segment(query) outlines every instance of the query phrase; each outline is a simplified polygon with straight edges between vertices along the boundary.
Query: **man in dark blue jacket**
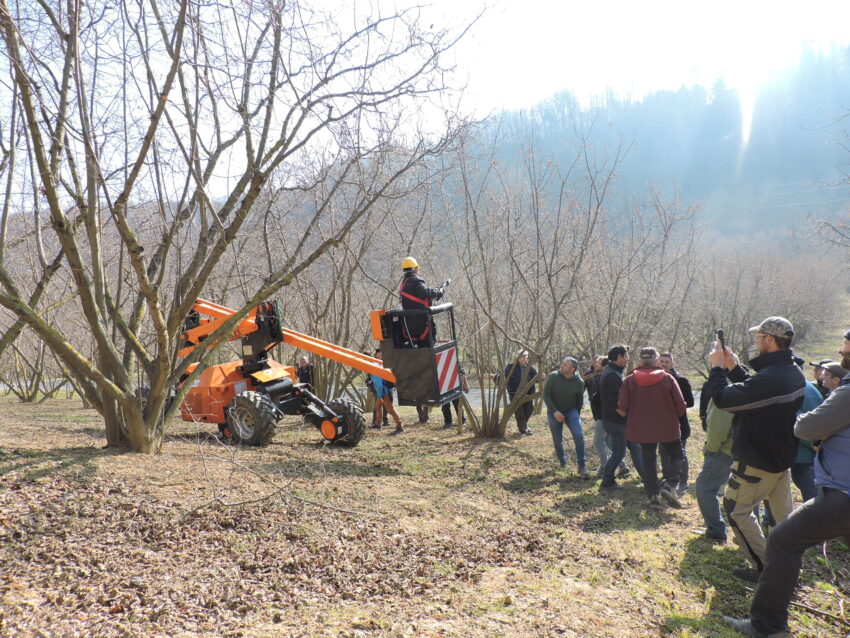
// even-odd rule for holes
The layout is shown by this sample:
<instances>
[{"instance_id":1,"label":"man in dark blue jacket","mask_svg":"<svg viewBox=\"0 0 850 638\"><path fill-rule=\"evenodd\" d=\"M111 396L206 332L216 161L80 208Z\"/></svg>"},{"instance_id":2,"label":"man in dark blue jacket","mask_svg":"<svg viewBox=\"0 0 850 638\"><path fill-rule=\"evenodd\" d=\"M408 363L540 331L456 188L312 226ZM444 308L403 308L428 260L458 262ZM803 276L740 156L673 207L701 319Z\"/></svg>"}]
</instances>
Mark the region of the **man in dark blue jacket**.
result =
<instances>
[{"instance_id":1,"label":"man in dark blue jacket","mask_svg":"<svg viewBox=\"0 0 850 638\"><path fill-rule=\"evenodd\" d=\"M425 310L431 307L433 301L441 299L443 295L443 289L426 287L424 280L419 276L420 267L415 258L409 256L402 261L403 279L399 289L402 310ZM405 326L409 338L412 342L427 345L436 340L436 326L432 318L423 313L404 318Z\"/></svg>"},{"instance_id":2,"label":"man in dark blue jacket","mask_svg":"<svg viewBox=\"0 0 850 638\"><path fill-rule=\"evenodd\" d=\"M683 459L679 466L679 475L676 489L680 496L688 490L689 464L686 448L687 441L691 433L687 412L679 418L680 422L681 439ZM687 408L692 408L695 402L690 381L676 371L672 353L662 353L659 358L658 365L669 373L676 380L681 392ZM661 460L669 464L670 460L666 447L660 447Z\"/></svg>"},{"instance_id":3,"label":"man in dark blue jacket","mask_svg":"<svg viewBox=\"0 0 850 638\"><path fill-rule=\"evenodd\" d=\"M606 434L611 437L611 453L603 471L600 490L606 490L618 487L614 477L618 466L624 457L627 446L634 466L643 481L644 476L642 451L640 445L626 440L626 417L618 411L619 394L623 383L623 373L629 359L628 348L623 345L612 346L608 353L608 363L599 378L599 390L603 427Z\"/></svg>"},{"instance_id":4,"label":"man in dark blue jacket","mask_svg":"<svg viewBox=\"0 0 850 638\"><path fill-rule=\"evenodd\" d=\"M784 317L769 317L753 329L759 353L749 364L757 373L750 377L739 364L737 358L729 348L722 350L718 341L709 356L711 371L703 390L717 407L733 413L732 473L724 497L724 509L737 541L753 569L735 567L732 572L738 577L755 582L764 567L766 552L765 537L754 513L757 503L766 500L777 523L791 513L790 470L796 458L798 443L793 430L797 412L802 404L806 383L804 375L794 361L790 347L794 334L792 324ZM727 386L727 377L733 382Z\"/></svg>"}]
</instances>

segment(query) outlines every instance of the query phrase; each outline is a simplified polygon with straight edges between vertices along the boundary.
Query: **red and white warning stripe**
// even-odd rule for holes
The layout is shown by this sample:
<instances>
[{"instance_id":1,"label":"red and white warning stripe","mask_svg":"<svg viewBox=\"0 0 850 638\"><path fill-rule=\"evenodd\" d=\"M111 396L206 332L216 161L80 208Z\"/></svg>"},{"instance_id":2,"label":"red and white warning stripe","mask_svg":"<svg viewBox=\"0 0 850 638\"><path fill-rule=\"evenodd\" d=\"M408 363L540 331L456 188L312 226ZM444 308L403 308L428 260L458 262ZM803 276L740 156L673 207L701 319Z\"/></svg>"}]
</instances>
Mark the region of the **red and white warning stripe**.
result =
<instances>
[{"instance_id":1,"label":"red and white warning stripe","mask_svg":"<svg viewBox=\"0 0 850 638\"><path fill-rule=\"evenodd\" d=\"M453 347L435 354L439 393L444 394L459 386L459 369L457 357L457 348Z\"/></svg>"}]
</instances>

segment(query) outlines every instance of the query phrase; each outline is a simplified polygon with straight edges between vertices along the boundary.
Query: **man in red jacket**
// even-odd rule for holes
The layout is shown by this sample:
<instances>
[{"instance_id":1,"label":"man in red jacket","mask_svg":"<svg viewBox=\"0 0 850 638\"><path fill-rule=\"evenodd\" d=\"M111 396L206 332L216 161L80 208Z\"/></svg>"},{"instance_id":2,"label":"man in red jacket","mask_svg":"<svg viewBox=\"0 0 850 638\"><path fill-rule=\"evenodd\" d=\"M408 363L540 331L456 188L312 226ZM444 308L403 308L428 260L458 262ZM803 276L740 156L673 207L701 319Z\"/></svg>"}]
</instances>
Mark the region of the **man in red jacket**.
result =
<instances>
[{"instance_id":1,"label":"man in red jacket","mask_svg":"<svg viewBox=\"0 0 850 638\"><path fill-rule=\"evenodd\" d=\"M682 507L676 492L683 456L680 425L680 417L685 414L686 406L682 393L674 377L657 365L658 353L655 348L643 347L639 354L639 367L625 379L619 393L618 412L627 419L627 439L641 445L643 455L645 491L653 508L661 508L660 496L672 506L678 508ZM667 454L662 457L662 483L659 487L656 465L657 446L662 445Z\"/></svg>"}]
</instances>

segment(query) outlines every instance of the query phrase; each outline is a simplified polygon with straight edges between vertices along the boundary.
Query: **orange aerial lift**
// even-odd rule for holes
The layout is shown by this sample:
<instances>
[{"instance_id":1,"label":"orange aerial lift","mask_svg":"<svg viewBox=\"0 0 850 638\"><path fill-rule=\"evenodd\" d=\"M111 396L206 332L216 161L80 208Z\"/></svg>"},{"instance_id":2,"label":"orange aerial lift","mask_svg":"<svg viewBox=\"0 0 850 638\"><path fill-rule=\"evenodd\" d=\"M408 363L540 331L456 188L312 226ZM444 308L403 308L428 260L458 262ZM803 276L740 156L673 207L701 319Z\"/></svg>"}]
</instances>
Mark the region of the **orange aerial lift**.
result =
<instances>
[{"instance_id":1,"label":"orange aerial lift","mask_svg":"<svg viewBox=\"0 0 850 638\"><path fill-rule=\"evenodd\" d=\"M243 359L205 368L188 391L180 408L183 420L217 423L224 436L249 445L262 445L272 436L277 422L284 415L299 415L319 429L325 440L338 445L355 446L366 432L361 408L348 398L337 398L326 403L314 394L312 386L298 382L294 366L285 366L268 357L268 353L274 346L283 343L395 383L400 405L441 405L461 395L452 303L416 311L378 310L372 312L372 335L382 346L385 361L282 327L278 303L264 302L250 311L227 339L241 341ZM184 324L183 347L177 354L181 357L188 355L236 312L232 309L198 298ZM404 337L403 324L407 316L425 313L430 316L446 312L450 318L451 340L438 342L414 343ZM184 378L193 372L198 364L191 364Z\"/></svg>"}]
</instances>

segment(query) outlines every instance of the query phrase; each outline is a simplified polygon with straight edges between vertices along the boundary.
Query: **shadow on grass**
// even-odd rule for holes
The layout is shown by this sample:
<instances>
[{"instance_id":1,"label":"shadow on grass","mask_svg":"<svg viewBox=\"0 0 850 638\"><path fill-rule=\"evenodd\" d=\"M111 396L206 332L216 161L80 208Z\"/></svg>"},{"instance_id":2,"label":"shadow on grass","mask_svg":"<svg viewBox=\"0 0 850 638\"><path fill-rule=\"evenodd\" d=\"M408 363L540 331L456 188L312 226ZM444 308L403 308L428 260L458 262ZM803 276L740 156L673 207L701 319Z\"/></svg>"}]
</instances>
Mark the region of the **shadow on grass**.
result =
<instances>
[{"instance_id":1,"label":"shadow on grass","mask_svg":"<svg viewBox=\"0 0 850 638\"><path fill-rule=\"evenodd\" d=\"M20 482L32 482L44 477L49 477L63 475L73 471L76 478L84 479L94 475L97 469L92 461L99 458L119 456L125 453L121 450L90 447L56 448L48 451L18 450L19 449L7 450L0 449L0 477L6 477L12 473L20 473Z\"/></svg>"},{"instance_id":2,"label":"shadow on grass","mask_svg":"<svg viewBox=\"0 0 850 638\"><path fill-rule=\"evenodd\" d=\"M692 616L681 614L671 614L662 626L663 633L677 635L686 630L712 636L738 636L736 632L722 623L721 616L726 615L736 617L746 617L749 611L750 591L754 585L741 581L731 574L732 567L742 564L742 556L739 550L731 541L725 544L717 544L699 535L687 540L686 552L679 566L679 577L681 581L690 585L703 592L706 613Z\"/></svg>"},{"instance_id":3,"label":"shadow on grass","mask_svg":"<svg viewBox=\"0 0 850 638\"><path fill-rule=\"evenodd\" d=\"M102 427L75 427L59 425L51 425L50 430L69 434L80 435L85 435L91 438L103 440L105 442L106 438L105 429Z\"/></svg>"},{"instance_id":4,"label":"shadow on grass","mask_svg":"<svg viewBox=\"0 0 850 638\"><path fill-rule=\"evenodd\" d=\"M674 518L670 509L653 510L648 508L648 501L641 485L637 483L627 483L623 490L599 493L596 483L589 483L586 489L579 491L569 491L556 507L557 511L568 517L578 518L574 523L584 532L598 534L614 534L627 530L645 530L659 528L671 522ZM562 486L563 491L567 490L568 486Z\"/></svg>"},{"instance_id":5,"label":"shadow on grass","mask_svg":"<svg viewBox=\"0 0 850 638\"><path fill-rule=\"evenodd\" d=\"M506 491L518 494L539 491L552 484L557 477L552 471L545 471L517 477L501 484Z\"/></svg>"}]
</instances>

